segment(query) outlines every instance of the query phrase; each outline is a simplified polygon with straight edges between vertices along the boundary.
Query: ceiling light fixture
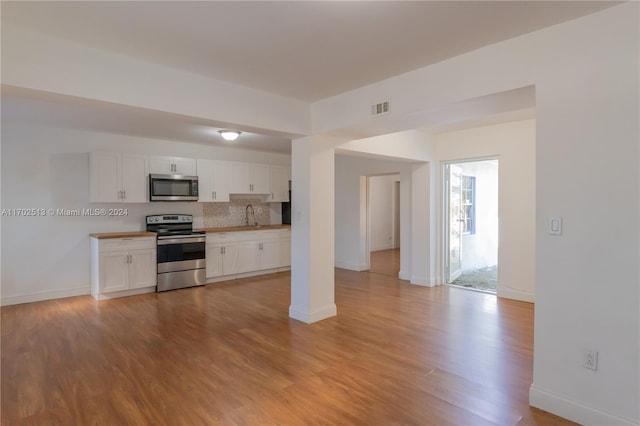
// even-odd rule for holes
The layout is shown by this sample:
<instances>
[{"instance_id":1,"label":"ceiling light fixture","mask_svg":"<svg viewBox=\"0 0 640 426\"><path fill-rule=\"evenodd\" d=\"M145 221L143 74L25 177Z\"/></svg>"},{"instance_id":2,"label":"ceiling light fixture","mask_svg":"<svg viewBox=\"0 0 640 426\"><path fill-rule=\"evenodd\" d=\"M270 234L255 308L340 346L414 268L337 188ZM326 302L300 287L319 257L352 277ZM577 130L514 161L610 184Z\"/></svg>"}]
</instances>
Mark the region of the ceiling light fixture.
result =
<instances>
[{"instance_id":1,"label":"ceiling light fixture","mask_svg":"<svg viewBox=\"0 0 640 426\"><path fill-rule=\"evenodd\" d=\"M240 131L226 130L219 130L219 132L223 138L227 141L234 141L238 138L241 133Z\"/></svg>"}]
</instances>

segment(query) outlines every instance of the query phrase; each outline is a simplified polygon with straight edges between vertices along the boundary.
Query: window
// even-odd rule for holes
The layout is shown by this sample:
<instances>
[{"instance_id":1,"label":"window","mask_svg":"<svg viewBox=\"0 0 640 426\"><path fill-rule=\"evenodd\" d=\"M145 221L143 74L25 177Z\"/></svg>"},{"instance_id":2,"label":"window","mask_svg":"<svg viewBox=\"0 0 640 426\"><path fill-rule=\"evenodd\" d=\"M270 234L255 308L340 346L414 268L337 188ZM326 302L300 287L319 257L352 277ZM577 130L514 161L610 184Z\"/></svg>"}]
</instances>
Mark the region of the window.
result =
<instances>
[{"instance_id":1,"label":"window","mask_svg":"<svg viewBox=\"0 0 640 426\"><path fill-rule=\"evenodd\" d=\"M462 176L461 187L461 191L462 201L461 205L462 209L461 219L462 223L462 233L467 235L471 234L475 234L475 177L469 176Z\"/></svg>"}]
</instances>

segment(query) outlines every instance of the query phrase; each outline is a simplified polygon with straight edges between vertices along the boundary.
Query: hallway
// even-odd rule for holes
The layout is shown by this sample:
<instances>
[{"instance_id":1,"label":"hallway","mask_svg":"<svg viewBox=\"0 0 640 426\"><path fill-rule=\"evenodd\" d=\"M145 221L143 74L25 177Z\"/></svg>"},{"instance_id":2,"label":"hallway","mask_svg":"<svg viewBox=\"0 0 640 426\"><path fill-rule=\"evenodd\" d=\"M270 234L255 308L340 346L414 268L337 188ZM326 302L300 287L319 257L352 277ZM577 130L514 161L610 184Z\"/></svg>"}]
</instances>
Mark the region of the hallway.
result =
<instances>
[{"instance_id":1,"label":"hallway","mask_svg":"<svg viewBox=\"0 0 640 426\"><path fill-rule=\"evenodd\" d=\"M370 268L369 272L393 277L397 278L400 270L400 248L396 249L392 249L376 251L372 251L370 254Z\"/></svg>"}]
</instances>

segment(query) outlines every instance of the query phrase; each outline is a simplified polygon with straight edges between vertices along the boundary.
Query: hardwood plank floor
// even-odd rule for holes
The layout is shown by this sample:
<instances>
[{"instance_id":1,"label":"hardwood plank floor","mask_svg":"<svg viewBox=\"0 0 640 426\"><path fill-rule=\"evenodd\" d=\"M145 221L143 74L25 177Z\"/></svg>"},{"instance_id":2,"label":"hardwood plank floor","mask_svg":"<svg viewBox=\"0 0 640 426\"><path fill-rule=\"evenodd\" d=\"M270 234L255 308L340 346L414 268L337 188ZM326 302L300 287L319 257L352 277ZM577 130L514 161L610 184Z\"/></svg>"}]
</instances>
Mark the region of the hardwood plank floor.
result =
<instances>
[{"instance_id":1,"label":"hardwood plank floor","mask_svg":"<svg viewBox=\"0 0 640 426\"><path fill-rule=\"evenodd\" d=\"M568 425L573 423L528 407L528 390L532 377L533 304L498 299L491 295L442 286L433 288L415 286L380 273L360 273L336 269L336 300L339 316L308 325L289 319L290 273L282 273L195 288L97 302L88 296L1 307L1 417L3 425L343 425L384 425L401 424L432 425Z\"/></svg>"},{"instance_id":2,"label":"hardwood plank floor","mask_svg":"<svg viewBox=\"0 0 640 426\"><path fill-rule=\"evenodd\" d=\"M389 249L370 252L370 268L369 272L374 273L391 276L397 278L400 270L400 249Z\"/></svg>"}]
</instances>

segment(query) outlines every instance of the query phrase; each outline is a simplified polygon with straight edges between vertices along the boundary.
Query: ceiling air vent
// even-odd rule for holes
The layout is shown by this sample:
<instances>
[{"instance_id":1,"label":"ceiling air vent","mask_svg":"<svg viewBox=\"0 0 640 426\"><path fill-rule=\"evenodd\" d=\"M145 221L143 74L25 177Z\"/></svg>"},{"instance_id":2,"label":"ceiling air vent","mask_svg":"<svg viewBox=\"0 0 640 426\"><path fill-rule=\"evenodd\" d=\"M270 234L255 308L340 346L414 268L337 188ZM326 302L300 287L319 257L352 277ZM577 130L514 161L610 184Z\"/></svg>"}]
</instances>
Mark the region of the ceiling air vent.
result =
<instances>
[{"instance_id":1,"label":"ceiling air vent","mask_svg":"<svg viewBox=\"0 0 640 426\"><path fill-rule=\"evenodd\" d=\"M390 111L390 102L388 101L384 101L372 105L371 108L371 114L374 116L378 116L388 114Z\"/></svg>"}]
</instances>

